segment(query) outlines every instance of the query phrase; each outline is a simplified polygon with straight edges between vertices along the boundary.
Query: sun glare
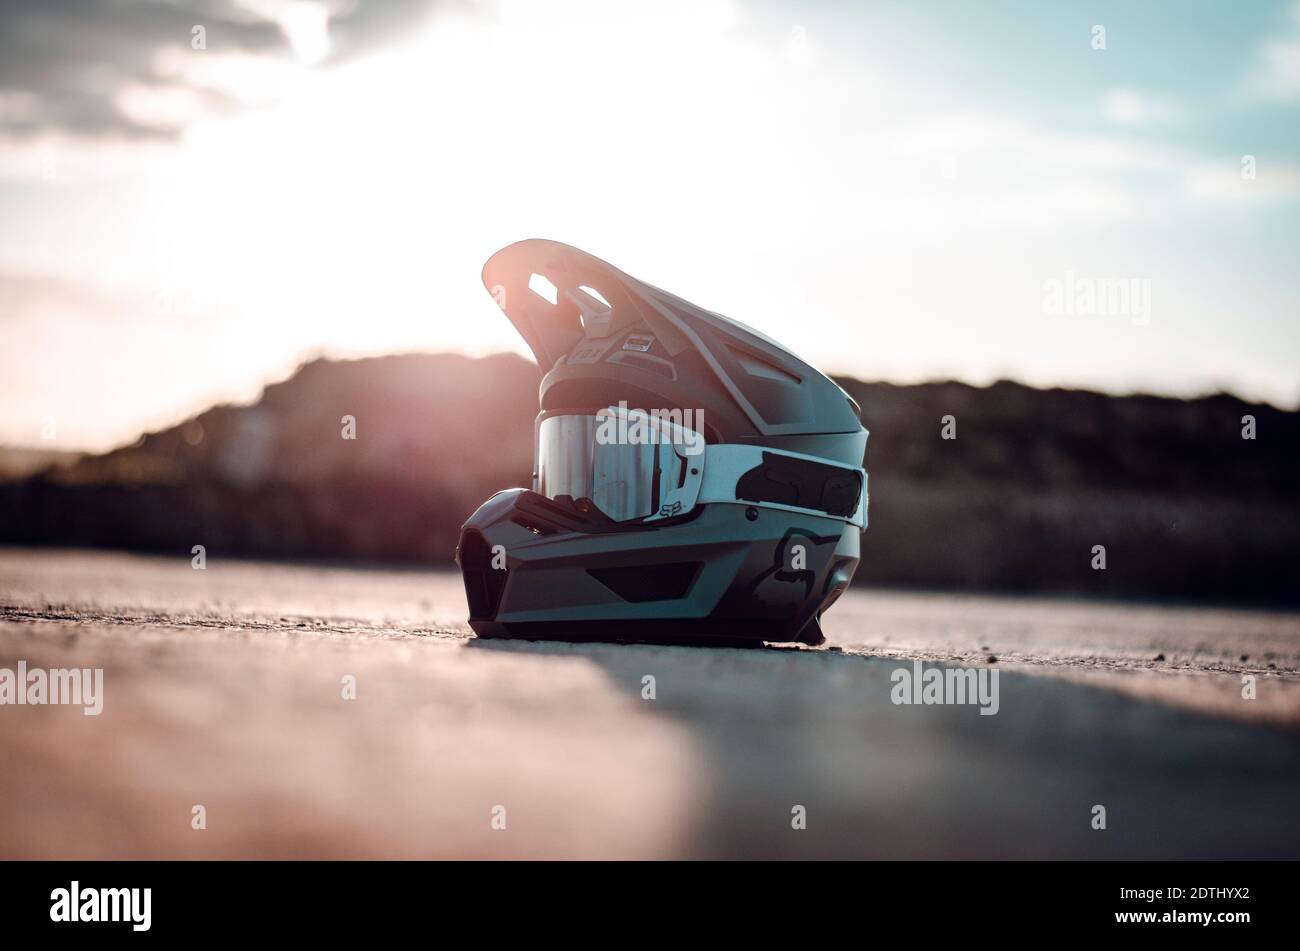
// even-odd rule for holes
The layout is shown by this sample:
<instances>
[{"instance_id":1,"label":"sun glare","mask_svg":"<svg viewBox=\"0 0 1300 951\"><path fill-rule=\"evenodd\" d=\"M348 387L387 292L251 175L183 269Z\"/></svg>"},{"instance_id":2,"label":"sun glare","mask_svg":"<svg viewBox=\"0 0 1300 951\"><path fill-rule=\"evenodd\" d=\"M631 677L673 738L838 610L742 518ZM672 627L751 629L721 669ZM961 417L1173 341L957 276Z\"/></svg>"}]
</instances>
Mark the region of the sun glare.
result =
<instances>
[{"instance_id":1,"label":"sun glare","mask_svg":"<svg viewBox=\"0 0 1300 951\"><path fill-rule=\"evenodd\" d=\"M1189 115L1136 92L1099 93L1089 115L1114 113L1120 129L1088 129L963 97L943 76L864 54L864 39L840 43L832 17L719 0L496 2L442 6L381 42L348 45L344 6L281 0L242 0L285 31L292 56L211 43L202 52L174 42L158 47L149 66L161 83L120 83L112 102L124 118L163 133L134 140L43 134L10 146L0 176L45 211L28 215L20 201L0 244L5 269L99 287L115 303L84 335L87 360L105 346L123 345L123 361L147 359L121 340L151 340L150 349L203 341L214 353L231 344L238 356L215 365L172 416L246 390L309 355L359 356L396 351L527 352L478 281L482 264L495 250L525 237L551 237L587 249L636 276L758 328L808 359L837 371L907 380L951 374L978 383L1008 371L1031 383L1147 384L1151 352L1202 364L1213 343L1152 323L1122 366L1089 328L1042 319L1043 279L1116 268L1110 231L1244 227L1246 208L1265 216L1300 193L1300 168L1275 161L1258 180L1243 181L1235 165L1165 140L1135 136L1134 124ZM1260 291L1266 374L1235 350L1227 373L1265 398L1291 398L1281 297ZM1213 267L1161 285L1160 307L1208 327L1215 319ZM1149 232L1143 273L1186 273L1176 242ZM0 114L22 118L34 102L6 94ZM35 340L52 333L32 309Z\"/></svg>"}]
</instances>

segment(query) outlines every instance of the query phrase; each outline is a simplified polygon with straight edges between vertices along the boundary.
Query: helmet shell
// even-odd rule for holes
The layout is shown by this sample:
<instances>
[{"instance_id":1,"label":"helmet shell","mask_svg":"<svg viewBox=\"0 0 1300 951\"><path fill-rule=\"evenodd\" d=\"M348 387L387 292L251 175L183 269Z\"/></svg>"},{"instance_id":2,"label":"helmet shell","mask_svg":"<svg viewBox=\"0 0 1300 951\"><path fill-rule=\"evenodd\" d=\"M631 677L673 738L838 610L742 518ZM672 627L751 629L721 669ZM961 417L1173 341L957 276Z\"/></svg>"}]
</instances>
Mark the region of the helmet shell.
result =
<instances>
[{"instance_id":1,"label":"helmet shell","mask_svg":"<svg viewBox=\"0 0 1300 951\"><path fill-rule=\"evenodd\" d=\"M739 503L712 502L666 521L615 525L588 522L536 492L522 488L498 492L464 524L456 557L465 579L471 626L478 635L542 639L744 644L778 641L823 642L818 618L848 586L859 560L860 528L837 517ZM500 250L484 266L483 281L542 366L538 420L557 414L592 414L621 402L636 410L692 409L701 420L706 443L747 444L808 455L855 468L862 464L867 438L856 403L834 382L786 349L752 329L625 274L598 258L559 242L529 239ZM540 277L553 289L553 301L533 288Z\"/></svg>"}]
</instances>

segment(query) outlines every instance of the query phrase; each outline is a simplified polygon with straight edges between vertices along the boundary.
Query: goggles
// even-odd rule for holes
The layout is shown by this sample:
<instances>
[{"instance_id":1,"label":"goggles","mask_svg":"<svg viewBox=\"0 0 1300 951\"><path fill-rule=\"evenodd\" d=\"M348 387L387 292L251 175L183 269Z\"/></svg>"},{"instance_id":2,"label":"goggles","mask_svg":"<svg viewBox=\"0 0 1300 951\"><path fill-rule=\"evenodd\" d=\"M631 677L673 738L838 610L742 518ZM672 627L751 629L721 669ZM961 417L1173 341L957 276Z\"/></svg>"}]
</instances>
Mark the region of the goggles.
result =
<instances>
[{"instance_id":1,"label":"goggles","mask_svg":"<svg viewBox=\"0 0 1300 951\"><path fill-rule=\"evenodd\" d=\"M596 415L575 414L546 416L537 427L535 492L584 514L597 514L614 523L652 523L686 514L701 503L737 504L835 518L865 529L867 522L868 491L866 470L821 458L760 446L737 444L706 444L702 434L664 415L619 407L600 410Z\"/></svg>"}]
</instances>

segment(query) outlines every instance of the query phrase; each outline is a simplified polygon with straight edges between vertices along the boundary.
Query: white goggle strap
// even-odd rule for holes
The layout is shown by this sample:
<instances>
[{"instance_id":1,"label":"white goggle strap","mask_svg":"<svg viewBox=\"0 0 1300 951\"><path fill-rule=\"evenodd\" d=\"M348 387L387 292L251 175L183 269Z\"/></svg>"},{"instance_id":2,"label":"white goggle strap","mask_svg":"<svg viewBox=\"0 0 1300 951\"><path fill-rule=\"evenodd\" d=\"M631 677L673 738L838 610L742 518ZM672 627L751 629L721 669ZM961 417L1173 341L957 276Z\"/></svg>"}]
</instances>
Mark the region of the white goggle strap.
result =
<instances>
[{"instance_id":1,"label":"white goggle strap","mask_svg":"<svg viewBox=\"0 0 1300 951\"><path fill-rule=\"evenodd\" d=\"M867 522L868 494L866 470L860 467L853 467L819 457L763 447L738 444L711 444L706 447L703 456L702 479L697 498L697 503L733 503L839 519L865 529ZM858 506L851 516L833 515L823 510L791 506L768 501L755 501L738 498L737 491L739 480L749 471L764 464L764 454L805 460L859 474L861 478L861 496Z\"/></svg>"}]
</instances>

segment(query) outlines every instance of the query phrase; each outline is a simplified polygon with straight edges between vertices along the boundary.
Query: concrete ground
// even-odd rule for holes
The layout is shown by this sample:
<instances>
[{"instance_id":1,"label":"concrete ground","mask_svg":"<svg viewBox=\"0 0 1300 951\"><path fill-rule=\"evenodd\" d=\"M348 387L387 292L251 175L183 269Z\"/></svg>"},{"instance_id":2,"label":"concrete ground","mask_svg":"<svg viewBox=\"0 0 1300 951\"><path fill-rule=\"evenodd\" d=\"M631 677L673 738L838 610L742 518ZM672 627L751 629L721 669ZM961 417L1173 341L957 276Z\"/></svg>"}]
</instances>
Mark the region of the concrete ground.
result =
<instances>
[{"instance_id":1,"label":"concrete ground","mask_svg":"<svg viewBox=\"0 0 1300 951\"><path fill-rule=\"evenodd\" d=\"M188 553L170 559L101 552L0 549L0 668L98 667L104 669L104 710L98 717L71 706L0 706L0 858L392 857L1143 857L1300 858L1300 616L1293 614L853 590L825 618L829 648L748 650L480 641L468 632L459 578L451 573L274 565L210 558L205 571L193 571ZM983 717L974 705L896 705L890 674L917 659L999 670L998 713ZM1255 700L1242 698L1242 674L1255 676ZM194 806L205 809L206 829L192 828ZM1093 829L1095 806L1105 807L1106 829ZM642 698L645 676L654 677L655 699ZM343 698L346 677L355 677L356 699ZM807 828L791 828L801 806Z\"/></svg>"}]
</instances>

